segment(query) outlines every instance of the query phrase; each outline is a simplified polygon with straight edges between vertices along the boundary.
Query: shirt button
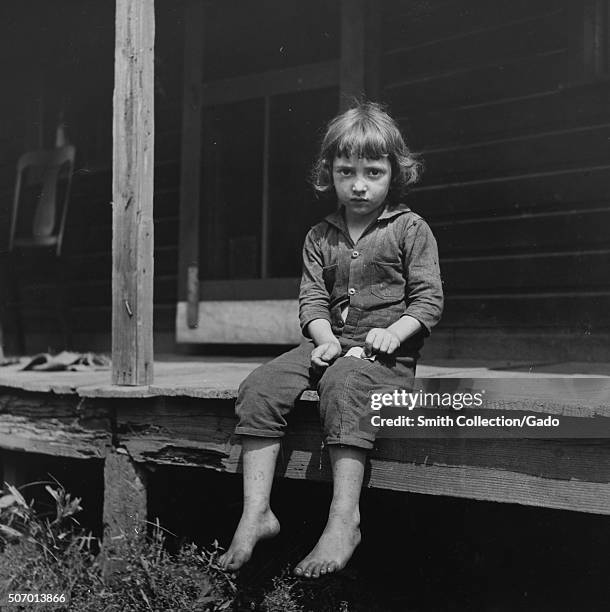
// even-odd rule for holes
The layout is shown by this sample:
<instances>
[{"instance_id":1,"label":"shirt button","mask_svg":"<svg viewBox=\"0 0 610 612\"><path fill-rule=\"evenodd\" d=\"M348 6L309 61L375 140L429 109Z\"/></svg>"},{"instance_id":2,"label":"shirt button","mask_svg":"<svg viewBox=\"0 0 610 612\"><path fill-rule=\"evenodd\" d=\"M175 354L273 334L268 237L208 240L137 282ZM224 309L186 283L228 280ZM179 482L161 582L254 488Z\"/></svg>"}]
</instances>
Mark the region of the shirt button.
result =
<instances>
[{"instance_id":1,"label":"shirt button","mask_svg":"<svg viewBox=\"0 0 610 612\"><path fill-rule=\"evenodd\" d=\"M353 251L351 256L355 259L356 258L359 256L359 252L357 251Z\"/></svg>"},{"instance_id":2,"label":"shirt button","mask_svg":"<svg viewBox=\"0 0 610 612\"><path fill-rule=\"evenodd\" d=\"M354 295L356 292L357 291L353 288L349 288L348 293L350 295Z\"/></svg>"}]
</instances>

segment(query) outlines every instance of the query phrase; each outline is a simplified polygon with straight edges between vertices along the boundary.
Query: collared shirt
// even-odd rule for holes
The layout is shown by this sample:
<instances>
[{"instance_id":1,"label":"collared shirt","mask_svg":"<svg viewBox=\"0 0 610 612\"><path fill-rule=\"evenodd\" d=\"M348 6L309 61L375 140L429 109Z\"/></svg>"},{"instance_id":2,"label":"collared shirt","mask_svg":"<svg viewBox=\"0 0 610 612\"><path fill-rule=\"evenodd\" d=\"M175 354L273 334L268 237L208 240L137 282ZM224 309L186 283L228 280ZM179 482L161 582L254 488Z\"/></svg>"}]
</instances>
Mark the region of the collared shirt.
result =
<instances>
[{"instance_id":1,"label":"collared shirt","mask_svg":"<svg viewBox=\"0 0 610 612\"><path fill-rule=\"evenodd\" d=\"M386 208L368 227L355 244L350 237L342 209L333 213L311 229L306 237L303 249L303 271L300 288L299 311L301 328L307 337L307 324L316 319L328 319L336 336L363 343L371 328L386 328L406 314L421 322L422 330L402 344L397 354L417 358L424 339L440 319L443 305L443 296L436 241L427 223L403 203L391 208ZM345 321L340 314L347 305L348 309Z\"/></svg>"}]
</instances>

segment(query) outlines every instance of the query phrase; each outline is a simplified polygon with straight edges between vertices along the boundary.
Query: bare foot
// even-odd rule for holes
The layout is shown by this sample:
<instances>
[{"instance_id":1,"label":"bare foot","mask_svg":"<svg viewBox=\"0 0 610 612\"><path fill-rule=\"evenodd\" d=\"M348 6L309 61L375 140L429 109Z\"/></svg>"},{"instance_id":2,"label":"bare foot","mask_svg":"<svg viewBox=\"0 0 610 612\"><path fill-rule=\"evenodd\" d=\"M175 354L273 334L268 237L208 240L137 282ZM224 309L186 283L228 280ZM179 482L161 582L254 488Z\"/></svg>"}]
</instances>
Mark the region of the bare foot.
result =
<instances>
[{"instance_id":1,"label":"bare foot","mask_svg":"<svg viewBox=\"0 0 610 612\"><path fill-rule=\"evenodd\" d=\"M340 570L346 565L361 540L361 535L359 527L359 514L337 512L330 515L324 531L315 547L307 557L296 566L294 573L300 577L314 578Z\"/></svg>"},{"instance_id":2,"label":"bare foot","mask_svg":"<svg viewBox=\"0 0 610 612\"><path fill-rule=\"evenodd\" d=\"M233 571L237 570L241 567L250 559L253 550L258 541L276 536L280 530L280 525L277 519L271 510L267 509L266 511L249 511L243 513L237 528L228 551L219 558L219 565L225 569Z\"/></svg>"}]
</instances>

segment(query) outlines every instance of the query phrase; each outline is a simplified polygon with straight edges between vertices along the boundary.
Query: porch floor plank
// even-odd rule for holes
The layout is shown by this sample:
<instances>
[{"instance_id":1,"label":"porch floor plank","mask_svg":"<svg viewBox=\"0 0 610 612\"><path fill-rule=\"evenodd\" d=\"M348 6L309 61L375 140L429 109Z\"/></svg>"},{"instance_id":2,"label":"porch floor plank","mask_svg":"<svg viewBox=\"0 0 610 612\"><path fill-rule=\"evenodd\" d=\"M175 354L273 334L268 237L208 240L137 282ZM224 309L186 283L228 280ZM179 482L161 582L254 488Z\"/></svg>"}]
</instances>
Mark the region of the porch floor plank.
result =
<instances>
[{"instance_id":1,"label":"porch floor plank","mask_svg":"<svg viewBox=\"0 0 610 612\"><path fill-rule=\"evenodd\" d=\"M153 384L142 386L122 386L110 384L110 371L54 372L20 371L26 361L16 365L0 367L0 387L58 394L76 394L82 397L139 398L162 396L184 396L215 399L230 399L235 397L240 382L256 367L265 360L254 358L192 358L186 359L160 360L154 362L155 379ZM419 364L417 368L417 378L567 378L610 377L610 363L547 363L515 362L445 361Z\"/></svg>"}]
</instances>

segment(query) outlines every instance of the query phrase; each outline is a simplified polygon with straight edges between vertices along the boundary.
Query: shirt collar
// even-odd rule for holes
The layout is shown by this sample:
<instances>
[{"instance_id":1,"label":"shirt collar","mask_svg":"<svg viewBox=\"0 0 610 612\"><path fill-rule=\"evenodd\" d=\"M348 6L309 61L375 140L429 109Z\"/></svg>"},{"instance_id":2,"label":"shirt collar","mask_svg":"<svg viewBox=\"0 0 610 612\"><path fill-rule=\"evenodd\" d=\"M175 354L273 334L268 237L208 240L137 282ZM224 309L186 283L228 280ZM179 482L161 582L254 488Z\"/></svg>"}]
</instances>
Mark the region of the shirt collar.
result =
<instances>
[{"instance_id":1,"label":"shirt collar","mask_svg":"<svg viewBox=\"0 0 610 612\"><path fill-rule=\"evenodd\" d=\"M386 205L382 212L376 220L376 222L387 219L390 219L410 211L411 210L405 203L398 203L397 205L391 206ZM325 221L343 231L347 231L343 209L343 205L341 208L335 211L324 218Z\"/></svg>"}]
</instances>

